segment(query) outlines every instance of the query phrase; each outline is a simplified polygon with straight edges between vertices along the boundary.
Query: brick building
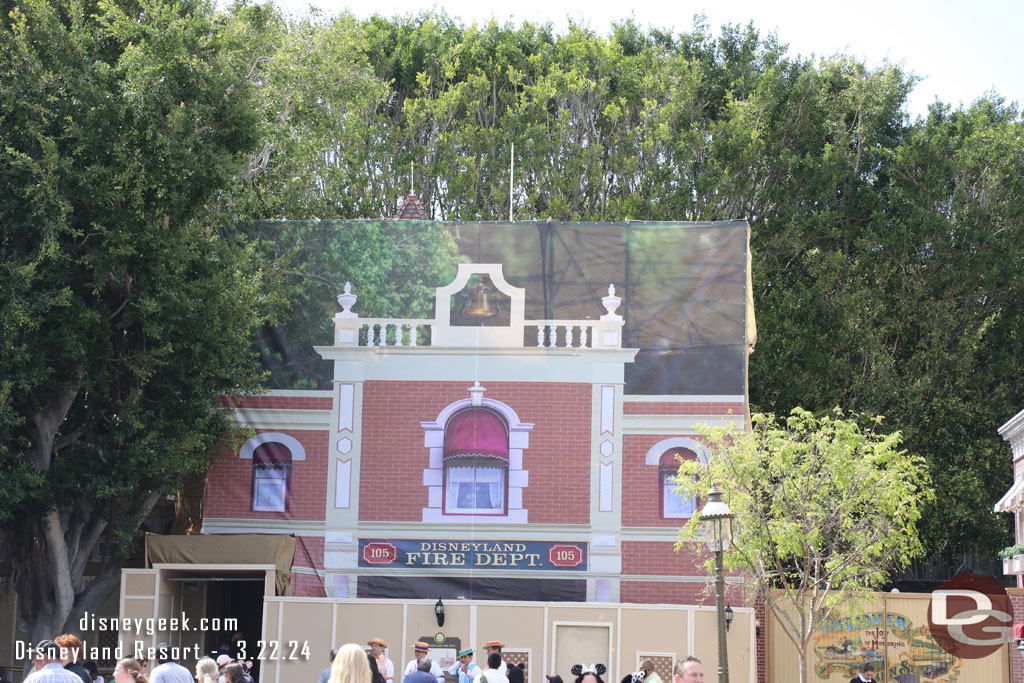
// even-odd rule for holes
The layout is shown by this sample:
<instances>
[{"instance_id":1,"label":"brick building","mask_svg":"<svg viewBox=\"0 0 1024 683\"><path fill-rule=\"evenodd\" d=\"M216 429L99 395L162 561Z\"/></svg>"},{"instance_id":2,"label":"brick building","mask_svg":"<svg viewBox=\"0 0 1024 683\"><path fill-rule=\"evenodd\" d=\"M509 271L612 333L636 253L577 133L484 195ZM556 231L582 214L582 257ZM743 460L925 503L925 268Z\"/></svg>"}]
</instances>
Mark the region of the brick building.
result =
<instances>
[{"instance_id":1,"label":"brick building","mask_svg":"<svg viewBox=\"0 0 1024 683\"><path fill-rule=\"evenodd\" d=\"M693 514L695 503L674 492L671 480L679 458L706 459L696 428L700 424L731 424L742 429L747 415L745 359L754 342L746 223L647 225L653 234L731 243L698 278L720 310L684 313L680 324L694 330L729 307L733 353L728 371L705 360L701 365L703 385L664 379L670 373L695 373L656 337L633 334L649 346L627 347L621 309L641 298L614 281L621 268L611 267L597 296L576 303L577 319L527 319L541 292L513 285L504 263L461 263L454 280L436 289L433 319L365 318L358 314L359 282L352 282L338 299L343 310L334 315L334 343L315 350L333 365L333 388L321 391L276 391L235 403L237 421L256 432L245 444L222 447L208 475L203 533L292 533L297 535L291 593L311 597L457 597L608 602L704 604L714 600L697 549L674 550L677 531ZM417 200L410 195L398 215L403 219L424 218ZM642 362L648 381L630 382L630 371ZM493 305L495 310L465 312L470 303Z\"/></svg>"}]
</instances>

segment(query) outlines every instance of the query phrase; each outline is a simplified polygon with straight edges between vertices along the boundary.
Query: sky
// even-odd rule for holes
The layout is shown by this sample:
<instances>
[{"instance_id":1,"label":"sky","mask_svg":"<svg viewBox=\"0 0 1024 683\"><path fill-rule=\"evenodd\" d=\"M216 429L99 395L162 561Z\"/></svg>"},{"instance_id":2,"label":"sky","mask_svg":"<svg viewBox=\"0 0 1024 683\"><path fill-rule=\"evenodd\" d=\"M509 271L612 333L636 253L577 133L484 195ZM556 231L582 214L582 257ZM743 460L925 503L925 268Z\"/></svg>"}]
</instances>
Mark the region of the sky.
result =
<instances>
[{"instance_id":1,"label":"sky","mask_svg":"<svg viewBox=\"0 0 1024 683\"><path fill-rule=\"evenodd\" d=\"M863 59L872 67L887 61L901 64L922 79L910 96L908 108L912 116L926 114L928 105L938 99L950 105L968 104L993 89L1009 101L1024 102L1024 56L1019 37L1024 25L1024 0L851 0L847 2L795 0L725 0L670 1L635 0L631 3L616 3L599 0L519 0L513 4L481 0L407 0L380 0L370 3L347 0L314 0L313 4L331 14L347 9L357 16L409 14L436 7L465 22L485 23L492 18L502 22L528 20L550 22L561 31L570 19L605 34L613 21L632 16L643 27L673 28L676 33L690 29L696 13L703 13L713 30L725 23L745 24L751 21L763 33L775 31L781 43L788 44L791 54L828 56L841 52ZM293 14L307 9L311 0L276 0Z\"/></svg>"}]
</instances>

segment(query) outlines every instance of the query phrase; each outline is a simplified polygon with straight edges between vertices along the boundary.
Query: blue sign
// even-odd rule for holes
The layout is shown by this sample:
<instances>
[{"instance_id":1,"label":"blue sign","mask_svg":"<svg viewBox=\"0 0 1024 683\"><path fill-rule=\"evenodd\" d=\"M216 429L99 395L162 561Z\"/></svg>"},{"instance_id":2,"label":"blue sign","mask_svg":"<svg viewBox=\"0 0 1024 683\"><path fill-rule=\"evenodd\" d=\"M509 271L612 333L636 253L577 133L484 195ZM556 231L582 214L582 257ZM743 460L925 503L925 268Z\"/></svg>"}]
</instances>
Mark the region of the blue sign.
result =
<instances>
[{"instance_id":1,"label":"blue sign","mask_svg":"<svg viewBox=\"0 0 1024 683\"><path fill-rule=\"evenodd\" d=\"M587 567L587 544L574 542L508 541L497 540L477 541L463 541L416 539L359 539L359 567L439 568L450 569L497 569L585 571Z\"/></svg>"}]
</instances>

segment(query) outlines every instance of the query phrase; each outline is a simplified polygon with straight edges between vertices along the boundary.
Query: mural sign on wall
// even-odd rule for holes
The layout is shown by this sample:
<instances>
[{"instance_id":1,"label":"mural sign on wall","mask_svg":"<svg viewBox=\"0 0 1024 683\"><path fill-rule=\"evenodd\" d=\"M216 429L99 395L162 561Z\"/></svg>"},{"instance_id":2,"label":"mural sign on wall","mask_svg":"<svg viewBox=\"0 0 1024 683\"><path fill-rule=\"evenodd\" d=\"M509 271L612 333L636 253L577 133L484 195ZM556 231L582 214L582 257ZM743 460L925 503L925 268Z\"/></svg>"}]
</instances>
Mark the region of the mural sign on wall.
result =
<instances>
[{"instance_id":1,"label":"mural sign on wall","mask_svg":"<svg viewBox=\"0 0 1024 683\"><path fill-rule=\"evenodd\" d=\"M821 620L814 643L814 653L817 659L814 670L819 680L829 680L834 675L844 681L856 676L869 662L875 670L875 680L898 683L953 683L960 680L962 660L944 651L935 641L927 624L915 625L906 615L891 611L875 611L848 617L834 616Z\"/></svg>"},{"instance_id":2,"label":"mural sign on wall","mask_svg":"<svg viewBox=\"0 0 1024 683\"><path fill-rule=\"evenodd\" d=\"M417 539L359 539L359 567L435 568L456 569L512 569L582 571L587 569L587 543L488 540L461 541Z\"/></svg>"}]
</instances>

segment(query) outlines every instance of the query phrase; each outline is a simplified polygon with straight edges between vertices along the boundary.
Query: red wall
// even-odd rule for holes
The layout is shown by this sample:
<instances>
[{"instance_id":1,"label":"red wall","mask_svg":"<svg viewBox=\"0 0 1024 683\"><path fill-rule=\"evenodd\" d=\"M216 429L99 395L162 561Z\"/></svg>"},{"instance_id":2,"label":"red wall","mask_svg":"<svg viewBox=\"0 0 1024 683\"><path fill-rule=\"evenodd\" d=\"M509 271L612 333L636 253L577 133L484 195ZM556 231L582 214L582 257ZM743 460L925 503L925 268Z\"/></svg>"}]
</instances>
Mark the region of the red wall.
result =
<instances>
[{"instance_id":1,"label":"red wall","mask_svg":"<svg viewBox=\"0 0 1024 683\"><path fill-rule=\"evenodd\" d=\"M715 605L714 583L710 580L705 583L684 582L632 581L622 581L620 588L620 601L624 603L645 604L676 604ZM745 604L740 586L728 585L726 591L727 603L734 606Z\"/></svg>"},{"instance_id":2,"label":"red wall","mask_svg":"<svg viewBox=\"0 0 1024 683\"><path fill-rule=\"evenodd\" d=\"M672 434L654 435L632 435L628 434L623 436L623 491L631 493L623 496L622 527L666 527L679 528L688 522L684 519L661 519L660 499L661 495L659 469L658 465L645 465L645 459L648 451L657 443L673 436Z\"/></svg>"},{"instance_id":3,"label":"red wall","mask_svg":"<svg viewBox=\"0 0 1024 683\"><path fill-rule=\"evenodd\" d=\"M435 420L442 409L454 402L468 397L467 382L366 381L363 387L362 453L359 517L360 521L419 521L428 502L428 490L423 484L423 470L429 466L429 450L424 445L424 431L419 422ZM502 402L511 407L523 422L536 424L529 434L529 448L524 451L523 468L529 472L529 485L523 492L523 505L529 512L529 522L586 524L589 520L591 385L579 383L487 382L485 398Z\"/></svg>"},{"instance_id":4,"label":"red wall","mask_svg":"<svg viewBox=\"0 0 1024 683\"><path fill-rule=\"evenodd\" d=\"M293 460L287 512L255 512L251 510L253 460L240 458L238 452L243 442L237 442L231 445L222 444L215 453L215 461L207 476L207 488L204 507L204 516L210 518L291 519L321 521L325 519L326 485L328 478L328 457L329 437L327 431L282 430L257 430L257 433L273 431L292 436L302 444L307 458L298 462Z\"/></svg>"}]
</instances>

